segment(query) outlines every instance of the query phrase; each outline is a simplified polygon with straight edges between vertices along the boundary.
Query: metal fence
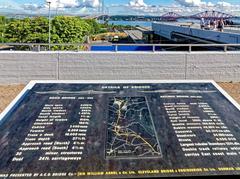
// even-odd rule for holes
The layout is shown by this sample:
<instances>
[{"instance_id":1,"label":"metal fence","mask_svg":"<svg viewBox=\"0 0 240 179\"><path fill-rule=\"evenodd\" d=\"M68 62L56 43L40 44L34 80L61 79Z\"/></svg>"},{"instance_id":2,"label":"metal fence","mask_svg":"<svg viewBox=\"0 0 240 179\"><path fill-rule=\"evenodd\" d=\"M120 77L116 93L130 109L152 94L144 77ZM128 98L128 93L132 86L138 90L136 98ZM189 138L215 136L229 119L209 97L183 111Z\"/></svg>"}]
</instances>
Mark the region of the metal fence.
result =
<instances>
[{"instance_id":1,"label":"metal fence","mask_svg":"<svg viewBox=\"0 0 240 179\"><path fill-rule=\"evenodd\" d=\"M234 30L235 30L239 31L240 29L240 25L227 25L226 24L225 29Z\"/></svg>"},{"instance_id":2,"label":"metal fence","mask_svg":"<svg viewBox=\"0 0 240 179\"><path fill-rule=\"evenodd\" d=\"M145 51L153 52L176 51L185 51L189 52L198 51L222 51L226 52L231 51L240 51L240 44L99 44L65 43L57 44L39 43L0 43L0 50L3 51L11 51L15 50L19 51L23 50L24 51L33 51L37 52L46 51L98 51L109 51L113 52L130 51Z\"/></svg>"}]
</instances>

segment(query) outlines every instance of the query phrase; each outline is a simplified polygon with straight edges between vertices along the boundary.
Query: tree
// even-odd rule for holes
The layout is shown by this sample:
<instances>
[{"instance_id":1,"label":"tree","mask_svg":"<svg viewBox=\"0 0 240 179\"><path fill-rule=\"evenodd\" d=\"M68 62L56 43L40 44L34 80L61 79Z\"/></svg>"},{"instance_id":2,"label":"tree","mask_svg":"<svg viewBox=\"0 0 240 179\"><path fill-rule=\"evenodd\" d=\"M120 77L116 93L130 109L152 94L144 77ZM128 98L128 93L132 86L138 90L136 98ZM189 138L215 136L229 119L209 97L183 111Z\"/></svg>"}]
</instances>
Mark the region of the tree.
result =
<instances>
[{"instance_id":1,"label":"tree","mask_svg":"<svg viewBox=\"0 0 240 179\"><path fill-rule=\"evenodd\" d=\"M46 43L48 40L48 22L47 18L43 17L39 17L35 18L31 18L33 19L27 18L19 20L15 20L11 22L7 25L6 32L6 36L9 40L11 42L30 43Z\"/></svg>"},{"instance_id":2,"label":"tree","mask_svg":"<svg viewBox=\"0 0 240 179\"><path fill-rule=\"evenodd\" d=\"M54 43L81 43L85 41L84 37L91 34L91 26L83 20L80 19L76 17L62 16L56 16L52 21L52 34L55 34L56 39L52 39Z\"/></svg>"},{"instance_id":3,"label":"tree","mask_svg":"<svg viewBox=\"0 0 240 179\"><path fill-rule=\"evenodd\" d=\"M6 20L5 16L0 16L0 42L6 42L5 36L5 32L6 26L5 28L6 24L7 20Z\"/></svg>"},{"instance_id":4,"label":"tree","mask_svg":"<svg viewBox=\"0 0 240 179\"><path fill-rule=\"evenodd\" d=\"M94 35L100 33L101 31L101 25L94 19L86 19L85 21L90 25L91 29L90 33L91 31L91 35L92 33Z\"/></svg>"},{"instance_id":5,"label":"tree","mask_svg":"<svg viewBox=\"0 0 240 179\"><path fill-rule=\"evenodd\" d=\"M86 37L101 32L101 26L94 20L84 20L78 17L64 16L55 16L51 21L51 43L83 43L86 39ZM5 35L9 42L28 43L48 43L48 19L44 17L38 17L34 18L15 19L10 21L7 25L5 31ZM54 48L59 49L60 47Z\"/></svg>"},{"instance_id":6,"label":"tree","mask_svg":"<svg viewBox=\"0 0 240 179\"><path fill-rule=\"evenodd\" d=\"M27 42L42 43L47 43L48 41L48 19L44 17L38 17L31 19L31 21L30 26L31 30L27 37L26 36L26 40Z\"/></svg>"}]
</instances>

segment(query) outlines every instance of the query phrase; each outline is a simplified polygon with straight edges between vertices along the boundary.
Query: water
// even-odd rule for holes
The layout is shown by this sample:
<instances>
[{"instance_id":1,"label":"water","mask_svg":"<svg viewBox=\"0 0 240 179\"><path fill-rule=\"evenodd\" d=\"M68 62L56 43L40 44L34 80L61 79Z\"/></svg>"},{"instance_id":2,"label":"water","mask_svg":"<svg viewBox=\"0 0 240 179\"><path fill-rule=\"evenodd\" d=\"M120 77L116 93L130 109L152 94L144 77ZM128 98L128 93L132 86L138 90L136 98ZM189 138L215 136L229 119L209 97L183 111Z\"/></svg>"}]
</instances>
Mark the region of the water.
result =
<instances>
[{"instance_id":1,"label":"water","mask_svg":"<svg viewBox=\"0 0 240 179\"><path fill-rule=\"evenodd\" d=\"M146 27L150 27L152 26L152 22L150 20L149 22L145 21L109 21L108 24L112 25L110 24L117 25L126 25L137 26L135 25ZM103 21L100 21L100 23L103 23Z\"/></svg>"},{"instance_id":2,"label":"water","mask_svg":"<svg viewBox=\"0 0 240 179\"><path fill-rule=\"evenodd\" d=\"M125 25L138 26L147 27L151 27L152 25L152 21L109 21L108 24L113 25ZM199 21L200 20L192 19L179 19L178 22L191 22L198 23ZM101 20L98 22L103 23L105 22Z\"/></svg>"},{"instance_id":3,"label":"water","mask_svg":"<svg viewBox=\"0 0 240 179\"><path fill-rule=\"evenodd\" d=\"M150 21L109 21L108 24L119 25L126 25L137 26L150 27L152 26L152 22ZM199 23L199 20L193 19L178 19L178 22L190 22ZM233 19L233 22L240 24L240 18L236 19ZM105 22L101 20L102 21L98 21L101 23Z\"/></svg>"}]
</instances>

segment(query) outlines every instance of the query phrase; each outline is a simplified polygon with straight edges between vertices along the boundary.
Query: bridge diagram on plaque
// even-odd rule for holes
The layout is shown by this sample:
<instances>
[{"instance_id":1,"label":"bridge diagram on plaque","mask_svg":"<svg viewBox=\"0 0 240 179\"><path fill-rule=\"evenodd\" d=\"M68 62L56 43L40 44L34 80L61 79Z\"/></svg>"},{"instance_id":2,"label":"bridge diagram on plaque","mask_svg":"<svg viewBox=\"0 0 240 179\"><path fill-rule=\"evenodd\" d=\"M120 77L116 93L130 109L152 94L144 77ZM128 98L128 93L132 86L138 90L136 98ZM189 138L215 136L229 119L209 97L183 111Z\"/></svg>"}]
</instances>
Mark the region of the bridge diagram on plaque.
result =
<instances>
[{"instance_id":1,"label":"bridge diagram on plaque","mask_svg":"<svg viewBox=\"0 0 240 179\"><path fill-rule=\"evenodd\" d=\"M141 158L158 158L162 156L159 142L151 115L150 110L147 103L147 99L144 97L111 97L109 100L109 104L108 108L109 112L107 128L106 147L105 151L106 153L106 158L108 159Z\"/></svg>"}]
</instances>

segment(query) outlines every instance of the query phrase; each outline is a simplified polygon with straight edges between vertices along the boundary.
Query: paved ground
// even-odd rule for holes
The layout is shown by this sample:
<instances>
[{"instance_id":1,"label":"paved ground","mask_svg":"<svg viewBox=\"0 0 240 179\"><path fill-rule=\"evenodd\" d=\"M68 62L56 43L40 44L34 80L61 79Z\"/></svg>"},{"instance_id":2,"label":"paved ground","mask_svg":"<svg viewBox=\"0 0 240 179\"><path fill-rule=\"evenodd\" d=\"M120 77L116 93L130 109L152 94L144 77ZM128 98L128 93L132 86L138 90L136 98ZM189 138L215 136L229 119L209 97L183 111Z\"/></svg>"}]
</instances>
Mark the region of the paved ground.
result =
<instances>
[{"instance_id":1,"label":"paved ground","mask_svg":"<svg viewBox=\"0 0 240 179\"><path fill-rule=\"evenodd\" d=\"M6 85L8 86L4 85L5 86L1 85L0 85L0 112L2 112L7 105L11 102L24 87L24 85Z\"/></svg>"},{"instance_id":2,"label":"paved ground","mask_svg":"<svg viewBox=\"0 0 240 179\"><path fill-rule=\"evenodd\" d=\"M17 95L24 87L24 85L0 85L0 111L1 113L4 109ZM224 89L239 103L240 103L240 83L219 83L220 86Z\"/></svg>"},{"instance_id":3,"label":"paved ground","mask_svg":"<svg viewBox=\"0 0 240 179\"><path fill-rule=\"evenodd\" d=\"M230 97L231 95L240 105L240 83L219 83L220 86L229 93Z\"/></svg>"}]
</instances>

